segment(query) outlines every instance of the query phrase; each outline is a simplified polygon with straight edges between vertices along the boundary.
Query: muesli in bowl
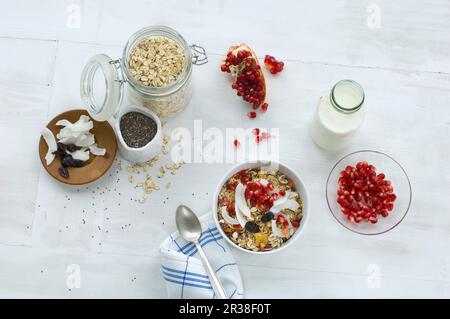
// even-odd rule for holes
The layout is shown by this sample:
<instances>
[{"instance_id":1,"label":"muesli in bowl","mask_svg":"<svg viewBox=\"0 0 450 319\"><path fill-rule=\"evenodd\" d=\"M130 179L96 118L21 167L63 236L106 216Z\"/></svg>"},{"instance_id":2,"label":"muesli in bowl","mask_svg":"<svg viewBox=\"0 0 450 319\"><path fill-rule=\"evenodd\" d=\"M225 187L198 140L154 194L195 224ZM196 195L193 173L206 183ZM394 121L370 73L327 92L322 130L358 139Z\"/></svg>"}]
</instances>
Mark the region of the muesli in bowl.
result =
<instances>
[{"instance_id":1,"label":"muesli in bowl","mask_svg":"<svg viewBox=\"0 0 450 319\"><path fill-rule=\"evenodd\" d=\"M232 173L222 183L215 200L215 218L219 228L228 240L242 250L260 253L265 253L278 250L292 241L294 236L298 235L299 228L303 228L304 212L304 195L306 198L306 192L303 185L297 177L293 178L285 172L287 168L283 166L285 170L278 168L257 166L246 167ZM298 191L296 187L300 182L302 191Z\"/></svg>"}]
</instances>

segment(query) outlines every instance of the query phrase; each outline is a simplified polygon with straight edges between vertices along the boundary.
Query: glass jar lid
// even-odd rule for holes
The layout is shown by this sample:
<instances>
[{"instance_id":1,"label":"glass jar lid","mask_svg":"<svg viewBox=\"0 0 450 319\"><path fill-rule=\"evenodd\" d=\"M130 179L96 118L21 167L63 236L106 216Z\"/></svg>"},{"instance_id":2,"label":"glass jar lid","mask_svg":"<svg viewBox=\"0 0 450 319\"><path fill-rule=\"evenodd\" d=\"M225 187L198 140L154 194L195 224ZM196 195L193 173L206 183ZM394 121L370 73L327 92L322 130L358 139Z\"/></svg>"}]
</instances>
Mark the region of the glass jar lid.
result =
<instances>
[{"instance_id":1,"label":"glass jar lid","mask_svg":"<svg viewBox=\"0 0 450 319\"><path fill-rule=\"evenodd\" d=\"M123 95L123 76L118 66L120 62L112 59L108 56L104 54L99 54L92 57L88 62L82 71L80 83L80 91L82 100L92 118L98 121L105 121L111 118L117 111L121 103Z\"/></svg>"}]
</instances>

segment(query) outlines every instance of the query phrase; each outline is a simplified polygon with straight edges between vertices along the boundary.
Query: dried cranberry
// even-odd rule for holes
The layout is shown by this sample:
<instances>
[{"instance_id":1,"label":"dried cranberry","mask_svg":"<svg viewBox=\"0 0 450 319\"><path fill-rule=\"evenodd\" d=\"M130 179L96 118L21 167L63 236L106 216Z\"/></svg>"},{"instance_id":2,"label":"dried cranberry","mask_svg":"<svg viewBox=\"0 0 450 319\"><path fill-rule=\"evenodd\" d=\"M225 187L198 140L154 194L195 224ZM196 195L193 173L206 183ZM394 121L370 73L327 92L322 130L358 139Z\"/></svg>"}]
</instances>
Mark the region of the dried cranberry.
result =
<instances>
[{"instance_id":1,"label":"dried cranberry","mask_svg":"<svg viewBox=\"0 0 450 319\"><path fill-rule=\"evenodd\" d=\"M70 152L74 152L79 149L78 148L75 144L70 144L68 145L67 146L67 150Z\"/></svg>"},{"instance_id":2,"label":"dried cranberry","mask_svg":"<svg viewBox=\"0 0 450 319\"><path fill-rule=\"evenodd\" d=\"M53 153L58 154L62 159L66 154L67 156L66 148L65 150L65 145L61 143L57 143L57 150Z\"/></svg>"},{"instance_id":3,"label":"dried cranberry","mask_svg":"<svg viewBox=\"0 0 450 319\"><path fill-rule=\"evenodd\" d=\"M73 164L70 166L75 167L82 167L84 165L84 161L76 159L73 159L71 164Z\"/></svg>"},{"instance_id":4,"label":"dried cranberry","mask_svg":"<svg viewBox=\"0 0 450 319\"><path fill-rule=\"evenodd\" d=\"M69 177L69 173L67 169L68 168L62 167L61 166L58 170L59 173L62 177L67 178Z\"/></svg>"},{"instance_id":5,"label":"dried cranberry","mask_svg":"<svg viewBox=\"0 0 450 319\"><path fill-rule=\"evenodd\" d=\"M73 157L71 155L67 155L63 157L61 161L62 166L65 168L73 166Z\"/></svg>"},{"instance_id":6,"label":"dried cranberry","mask_svg":"<svg viewBox=\"0 0 450 319\"><path fill-rule=\"evenodd\" d=\"M274 219L274 214L271 212L269 212L267 213L261 217L261 221L264 223L266 223Z\"/></svg>"},{"instance_id":7,"label":"dried cranberry","mask_svg":"<svg viewBox=\"0 0 450 319\"><path fill-rule=\"evenodd\" d=\"M259 226L255 223L251 221L248 221L245 225L245 229L251 233L256 233L260 232L260 230Z\"/></svg>"}]
</instances>

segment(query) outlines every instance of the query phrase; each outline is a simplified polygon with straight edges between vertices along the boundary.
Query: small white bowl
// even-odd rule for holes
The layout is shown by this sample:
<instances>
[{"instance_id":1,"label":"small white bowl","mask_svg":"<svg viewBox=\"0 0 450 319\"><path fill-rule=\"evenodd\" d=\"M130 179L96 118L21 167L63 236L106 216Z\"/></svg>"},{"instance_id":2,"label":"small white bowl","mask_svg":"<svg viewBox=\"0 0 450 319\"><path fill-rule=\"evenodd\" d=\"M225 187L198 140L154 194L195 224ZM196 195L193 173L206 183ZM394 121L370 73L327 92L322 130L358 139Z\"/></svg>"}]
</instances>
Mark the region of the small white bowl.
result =
<instances>
[{"instance_id":1,"label":"small white bowl","mask_svg":"<svg viewBox=\"0 0 450 319\"><path fill-rule=\"evenodd\" d=\"M131 162L136 163L143 163L149 160L155 156L160 153L162 145L162 127L161 122L157 115L148 109L144 107L138 106L127 106L122 108L118 117L115 122L115 129L117 137L118 143L118 147L119 151L123 158ZM128 146L125 142L122 135L120 128L120 123L122 116L130 112L138 112L143 114L153 119L157 125L157 130L156 134L152 140L147 144L140 148L133 148Z\"/></svg>"},{"instance_id":2,"label":"small white bowl","mask_svg":"<svg viewBox=\"0 0 450 319\"><path fill-rule=\"evenodd\" d=\"M218 185L213 198L213 209L212 207L213 218L218 229L221 234L229 244L244 252L259 255L264 255L278 252L284 250L289 246L304 232L309 216L309 198L306 187L301 179L292 169L285 165L275 161L266 160L259 160L257 161L250 161L238 164L226 173ZM259 167L269 167L267 166L276 168L283 173L289 178L291 178L294 183L295 188L299 195L303 203L303 215L298 229L294 233L288 241L278 248L268 251L255 252L241 247L234 243L223 230L219 222L217 211L218 200L218 196L222 187L228 180L232 176L236 173L244 169L249 169Z\"/></svg>"}]
</instances>

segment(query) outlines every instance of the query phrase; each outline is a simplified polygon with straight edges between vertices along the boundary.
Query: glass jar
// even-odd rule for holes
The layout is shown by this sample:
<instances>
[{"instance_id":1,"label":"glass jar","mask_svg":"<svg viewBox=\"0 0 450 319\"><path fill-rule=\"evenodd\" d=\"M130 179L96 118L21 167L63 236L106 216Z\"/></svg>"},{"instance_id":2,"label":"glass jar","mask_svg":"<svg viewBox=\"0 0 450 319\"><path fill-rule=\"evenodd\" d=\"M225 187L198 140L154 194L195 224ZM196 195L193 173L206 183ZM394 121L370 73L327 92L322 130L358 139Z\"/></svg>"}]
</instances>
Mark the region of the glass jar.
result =
<instances>
[{"instance_id":1,"label":"glass jar","mask_svg":"<svg viewBox=\"0 0 450 319\"><path fill-rule=\"evenodd\" d=\"M362 123L364 118L363 105L365 97L363 89L357 82L350 80L342 80L335 84L328 96L322 96L319 101L314 117L310 125L310 133L314 142L321 147L328 150L338 150L343 148L349 144L352 136Z\"/></svg>"},{"instance_id":2,"label":"glass jar","mask_svg":"<svg viewBox=\"0 0 450 319\"><path fill-rule=\"evenodd\" d=\"M189 46L182 36L177 31L165 26L152 26L140 30L131 36L124 48L121 59L115 60L104 54L96 55L89 60L81 75L81 97L90 114L94 119L103 121L108 119L118 111L124 95L124 84L126 84L128 96L131 104L145 106L155 113L160 117L170 117L182 111L190 102L192 95L191 77L193 64L199 65L207 63L207 57L204 49L196 45ZM129 60L132 49L143 40L154 37L165 37L174 41L183 49L186 59L181 73L175 81L163 86L147 86L134 78L129 67Z\"/></svg>"}]
</instances>

